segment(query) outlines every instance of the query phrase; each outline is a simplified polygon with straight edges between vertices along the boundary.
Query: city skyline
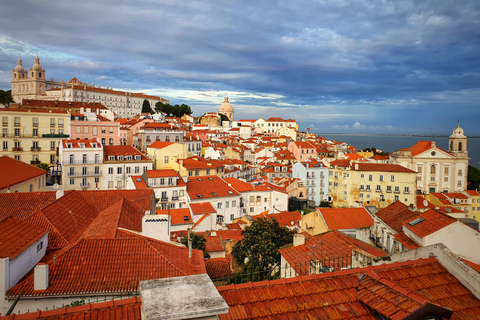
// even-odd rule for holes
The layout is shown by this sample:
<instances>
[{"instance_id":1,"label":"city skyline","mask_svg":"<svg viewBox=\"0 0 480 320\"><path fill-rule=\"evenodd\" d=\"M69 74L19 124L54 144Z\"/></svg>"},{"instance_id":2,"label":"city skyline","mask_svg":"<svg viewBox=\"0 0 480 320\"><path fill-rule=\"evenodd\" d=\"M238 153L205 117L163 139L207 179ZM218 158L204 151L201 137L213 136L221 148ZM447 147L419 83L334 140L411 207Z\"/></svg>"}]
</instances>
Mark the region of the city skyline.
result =
<instances>
[{"instance_id":1,"label":"city skyline","mask_svg":"<svg viewBox=\"0 0 480 320\"><path fill-rule=\"evenodd\" d=\"M480 66L478 62L480 31L480 3L446 1L427 3L384 1L379 5L368 1L272 2L229 2L227 6L217 1L180 3L170 2L101 2L85 1L81 3L59 2L39 3L32 1L14 2L10 1L0 15L0 89L10 90L11 71L20 55L25 68L32 67L35 55L39 56L47 78L69 80L74 77L83 81L122 90L138 91L163 97L175 104L185 103L191 106L195 116L211 111L216 111L227 93L235 110L235 119L277 116L297 119L300 131L308 127L314 132L411 134L448 134L459 120L467 135L480 135L476 120L480 118L478 109Z\"/></svg>"}]
</instances>

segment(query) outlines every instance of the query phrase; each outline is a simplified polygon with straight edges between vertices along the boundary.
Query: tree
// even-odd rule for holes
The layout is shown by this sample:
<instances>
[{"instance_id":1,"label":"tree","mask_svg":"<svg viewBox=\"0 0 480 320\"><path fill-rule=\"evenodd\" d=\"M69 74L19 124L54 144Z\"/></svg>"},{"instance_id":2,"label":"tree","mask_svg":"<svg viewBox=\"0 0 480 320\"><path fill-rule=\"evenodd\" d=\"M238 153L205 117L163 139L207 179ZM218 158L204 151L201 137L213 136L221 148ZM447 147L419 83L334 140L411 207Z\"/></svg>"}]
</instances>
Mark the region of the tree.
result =
<instances>
[{"instance_id":1,"label":"tree","mask_svg":"<svg viewBox=\"0 0 480 320\"><path fill-rule=\"evenodd\" d=\"M206 240L204 236L200 234L193 233L192 232L190 236L192 240L192 247L193 249L202 250L204 255L204 258L208 259L210 256L206 251L205 253L206 247ZM188 237L183 237L180 242L188 248Z\"/></svg>"},{"instance_id":2,"label":"tree","mask_svg":"<svg viewBox=\"0 0 480 320\"><path fill-rule=\"evenodd\" d=\"M0 104L9 105L12 101L13 103L13 98L11 96L11 90L3 91L5 90L0 90Z\"/></svg>"},{"instance_id":3,"label":"tree","mask_svg":"<svg viewBox=\"0 0 480 320\"><path fill-rule=\"evenodd\" d=\"M244 239L238 242L232 249L232 254L239 264L243 264L243 271L253 270L262 272L273 268L280 263L280 254L278 249L283 246L292 243L295 231L291 230L284 226L280 226L276 219L260 218L254 221L251 225L246 227L242 232ZM249 261L244 263L246 257Z\"/></svg>"},{"instance_id":4,"label":"tree","mask_svg":"<svg viewBox=\"0 0 480 320\"><path fill-rule=\"evenodd\" d=\"M475 190L479 188L480 180L480 170L470 165L469 164L468 171L468 185L467 189L471 190Z\"/></svg>"},{"instance_id":5,"label":"tree","mask_svg":"<svg viewBox=\"0 0 480 320\"><path fill-rule=\"evenodd\" d=\"M330 202L324 200L323 199L320 203L319 207L326 207L331 208L332 206Z\"/></svg>"},{"instance_id":6,"label":"tree","mask_svg":"<svg viewBox=\"0 0 480 320\"><path fill-rule=\"evenodd\" d=\"M50 175L50 168L49 164L45 163L41 163L37 165L37 167L46 171L47 171L47 179Z\"/></svg>"},{"instance_id":7,"label":"tree","mask_svg":"<svg viewBox=\"0 0 480 320\"><path fill-rule=\"evenodd\" d=\"M164 112L163 111L164 104L160 101L156 103L155 106L155 111L158 113Z\"/></svg>"},{"instance_id":8,"label":"tree","mask_svg":"<svg viewBox=\"0 0 480 320\"><path fill-rule=\"evenodd\" d=\"M142 109L141 113L148 113L153 114L153 112L151 108L150 102L146 99L145 98L142 105Z\"/></svg>"}]
</instances>

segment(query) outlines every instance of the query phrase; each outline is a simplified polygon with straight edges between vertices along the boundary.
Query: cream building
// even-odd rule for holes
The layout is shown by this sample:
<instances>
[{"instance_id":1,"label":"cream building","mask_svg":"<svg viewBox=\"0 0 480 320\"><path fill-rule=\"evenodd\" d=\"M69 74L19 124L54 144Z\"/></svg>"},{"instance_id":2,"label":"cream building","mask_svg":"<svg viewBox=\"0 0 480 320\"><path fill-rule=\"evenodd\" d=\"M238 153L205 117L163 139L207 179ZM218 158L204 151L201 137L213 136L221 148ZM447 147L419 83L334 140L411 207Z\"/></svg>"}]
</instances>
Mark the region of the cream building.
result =
<instances>
[{"instance_id":1,"label":"cream building","mask_svg":"<svg viewBox=\"0 0 480 320\"><path fill-rule=\"evenodd\" d=\"M24 109L3 108L0 111L2 135L1 139L2 143L2 149L0 149L0 156L8 156L26 163L36 165L42 163L55 164L56 160L56 150L61 139L70 137L70 115L68 111L58 110Z\"/></svg>"},{"instance_id":2,"label":"cream building","mask_svg":"<svg viewBox=\"0 0 480 320\"><path fill-rule=\"evenodd\" d=\"M332 203L334 208L339 207L348 207L375 206L382 208L387 206L395 201L399 201L407 205L416 205L416 172L399 165L391 164L361 163L354 163L348 160L338 160L330 162L329 179L329 199Z\"/></svg>"},{"instance_id":3,"label":"cream building","mask_svg":"<svg viewBox=\"0 0 480 320\"><path fill-rule=\"evenodd\" d=\"M45 69L41 67L39 57L36 57L33 67L26 71L23 67L22 61L19 57L17 65L12 71L12 97L16 103L20 103L26 99L55 100L66 101L89 102L97 102L104 105L121 117L131 117L141 113L143 102L146 99L150 104L153 111L157 102L168 103L169 101L160 97L136 93L114 90L110 87L101 87L92 83L91 84L82 82L75 78L67 82L62 81L46 80L45 75Z\"/></svg>"},{"instance_id":4,"label":"cream building","mask_svg":"<svg viewBox=\"0 0 480 320\"><path fill-rule=\"evenodd\" d=\"M417 193L423 193L427 194L437 192L461 192L467 188L468 174L468 162L467 139L462 128L458 125L449 138L449 150L447 152L437 147L435 141L420 141L412 147L395 151L391 157L392 162L400 165L404 167L418 172L417 179Z\"/></svg>"}]
</instances>

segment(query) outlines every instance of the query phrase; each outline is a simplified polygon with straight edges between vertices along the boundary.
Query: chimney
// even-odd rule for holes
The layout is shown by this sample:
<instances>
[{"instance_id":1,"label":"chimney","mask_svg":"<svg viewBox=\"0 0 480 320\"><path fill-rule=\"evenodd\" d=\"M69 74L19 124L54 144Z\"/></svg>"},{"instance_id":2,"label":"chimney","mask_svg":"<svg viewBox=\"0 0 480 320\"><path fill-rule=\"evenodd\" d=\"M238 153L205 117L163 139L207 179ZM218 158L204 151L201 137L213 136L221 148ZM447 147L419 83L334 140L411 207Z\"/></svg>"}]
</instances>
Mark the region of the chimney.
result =
<instances>
[{"instance_id":1,"label":"chimney","mask_svg":"<svg viewBox=\"0 0 480 320\"><path fill-rule=\"evenodd\" d=\"M212 230L210 234L210 236L216 236L217 235L215 230Z\"/></svg>"},{"instance_id":2,"label":"chimney","mask_svg":"<svg viewBox=\"0 0 480 320\"><path fill-rule=\"evenodd\" d=\"M46 290L48 287L49 278L48 280L49 273L49 269L47 264L44 263L40 263L35 266L34 271L34 290Z\"/></svg>"},{"instance_id":3,"label":"chimney","mask_svg":"<svg viewBox=\"0 0 480 320\"><path fill-rule=\"evenodd\" d=\"M57 200L62 197L63 197L64 193L64 190L62 189L58 189L56 192L56 200Z\"/></svg>"},{"instance_id":4,"label":"chimney","mask_svg":"<svg viewBox=\"0 0 480 320\"><path fill-rule=\"evenodd\" d=\"M305 236L302 234L295 234L293 239L293 243L294 247L298 246L306 244L305 243Z\"/></svg>"}]
</instances>

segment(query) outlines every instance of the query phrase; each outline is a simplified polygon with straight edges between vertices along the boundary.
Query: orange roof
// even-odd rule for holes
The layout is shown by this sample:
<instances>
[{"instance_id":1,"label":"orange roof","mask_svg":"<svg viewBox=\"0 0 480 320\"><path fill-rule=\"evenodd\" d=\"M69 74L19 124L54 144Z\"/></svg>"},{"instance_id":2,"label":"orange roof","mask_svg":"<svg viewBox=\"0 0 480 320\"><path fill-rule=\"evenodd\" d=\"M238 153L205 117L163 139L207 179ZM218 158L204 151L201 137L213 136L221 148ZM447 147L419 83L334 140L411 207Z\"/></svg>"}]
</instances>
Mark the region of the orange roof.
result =
<instances>
[{"instance_id":1,"label":"orange roof","mask_svg":"<svg viewBox=\"0 0 480 320\"><path fill-rule=\"evenodd\" d=\"M25 297L31 296L100 293L138 292L139 280L155 279L206 273L203 252L198 250L193 250L192 258L189 260L188 248L132 234L130 238L102 239L82 239L59 254L57 254L56 265L49 261L49 287L45 290L35 292L33 282L33 272L22 281L7 291L7 296L17 296L23 289Z\"/></svg>"},{"instance_id":2,"label":"orange roof","mask_svg":"<svg viewBox=\"0 0 480 320\"><path fill-rule=\"evenodd\" d=\"M418 218L413 218L406 220L401 224L405 227L414 233L418 236L422 238L435 232L457 221L457 219L451 217L445 214L439 212L433 209L431 209L421 214ZM421 219L420 221L415 219Z\"/></svg>"},{"instance_id":3,"label":"orange roof","mask_svg":"<svg viewBox=\"0 0 480 320\"><path fill-rule=\"evenodd\" d=\"M417 208L420 209L433 209L436 207L432 203L425 199L424 196L420 195L417 195L416 198L417 204Z\"/></svg>"},{"instance_id":4,"label":"orange roof","mask_svg":"<svg viewBox=\"0 0 480 320\"><path fill-rule=\"evenodd\" d=\"M203 214L216 213L216 211L213 207L209 202L206 202L202 203L190 203L190 207L192 211L193 214Z\"/></svg>"},{"instance_id":5,"label":"orange roof","mask_svg":"<svg viewBox=\"0 0 480 320\"><path fill-rule=\"evenodd\" d=\"M46 112L50 112L50 110L55 109L78 109L82 108L99 109L107 110L109 109L100 103L90 102L91 103L85 102L77 102L67 101L51 100L53 101L45 100L39 100L23 99L22 103L22 107L45 108Z\"/></svg>"},{"instance_id":6,"label":"orange roof","mask_svg":"<svg viewBox=\"0 0 480 320\"><path fill-rule=\"evenodd\" d=\"M141 156L141 160L151 160L143 154L138 150L132 146L128 145L117 145L115 146L105 146L103 147L104 151L104 158L107 162L109 156L114 156L121 155L125 156L130 155L134 156L139 155Z\"/></svg>"},{"instance_id":7,"label":"orange roof","mask_svg":"<svg viewBox=\"0 0 480 320\"><path fill-rule=\"evenodd\" d=\"M231 255L226 255L226 257L224 258L220 258L206 259L205 262L207 273L211 279L215 279L231 277L233 274L230 267L231 261Z\"/></svg>"},{"instance_id":8,"label":"orange roof","mask_svg":"<svg viewBox=\"0 0 480 320\"><path fill-rule=\"evenodd\" d=\"M415 242L402 232L398 233L393 235L403 246L409 250L417 249L421 246Z\"/></svg>"},{"instance_id":9,"label":"orange roof","mask_svg":"<svg viewBox=\"0 0 480 320\"><path fill-rule=\"evenodd\" d=\"M225 251L225 249L222 243L222 240L220 236L219 235L213 236L209 235L211 236L204 235L204 237L207 241L206 243L206 247L205 251L210 252L214 252Z\"/></svg>"},{"instance_id":10,"label":"orange roof","mask_svg":"<svg viewBox=\"0 0 480 320\"><path fill-rule=\"evenodd\" d=\"M72 149L73 148L100 148L103 146L95 139L90 139L87 138L83 139L64 139L61 141L63 146L63 148L67 148L67 144L71 144ZM81 147L80 143L84 144Z\"/></svg>"},{"instance_id":11,"label":"orange roof","mask_svg":"<svg viewBox=\"0 0 480 320\"><path fill-rule=\"evenodd\" d=\"M144 181L142 176L131 176L131 178L135 186L135 189L148 189L148 187L145 181Z\"/></svg>"},{"instance_id":12,"label":"orange roof","mask_svg":"<svg viewBox=\"0 0 480 320\"><path fill-rule=\"evenodd\" d=\"M46 171L35 166L30 165L25 163L6 156L2 156L4 157L0 157L0 166L5 170L0 176L0 190L4 190L13 187L18 184L23 183L41 176L46 175Z\"/></svg>"},{"instance_id":13,"label":"orange roof","mask_svg":"<svg viewBox=\"0 0 480 320\"><path fill-rule=\"evenodd\" d=\"M310 272L310 261L317 260L321 262L322 266L332 267L336 270L350 267L352 263L351 259L353 250L360 251L367 255L378 257L387 256L386 252L357 239L351 237L339 231L333 230L305 239L304 245L293 246L292 244L283 247L279 249L280 253L295 270L298 275L308 275Z\"/></svg>"},{"instance_id":14,"label":"orange roof","mask_svg":"<svg viewBox=\"0 0 480 320\"><path fill-rule=\"evenodd\" d=\"M374 222L373 219L365 208L321 208L319 207L315 209L319 211L325 223L329 230L353 229L365 227L372 226Z\"/></svg>"},{"instance_id":15,"label":"orange roof","mask_svg":"<svg viewBox=\"0 0 480 320\"><path fill-rule=\"evenodd\" d=\"M8 257L10 261L15 258L47 233L46 230L36 227L28 223L12 217L10 217L0 221L0 259L6 258Z\"/></svg>"},{"instance_id":16,"label":"orange roof","mask_svg":"<svg viewBox=\"0 0 480 320\"><path fill-rule=\"evenodd\" d=\"M10 216L23 220L27 218L37 211L43 208L56 200L56 192L51 191L47 192L30 192L8 193L0 193L0 221Z\"/></svg>"},{"instance_id":17,"label":"orange roof","mask_svg":"<svg viewBox=\"0 0 480 320\"><path fill-rule=\"evenodd\" d=\"M147 170L146 173L147 177L150 178L169 177L176 177L178 176L174 169L163 169L161 170Z\"/></svg>"},{"instance_id":18,"label":"orange roof","mask_svg":"<svg viewBox=\"0 0 480 320\"><path fill-rule=\"evenodd\" d=\"M156 141L154 142L148 146L148 148L161 149L162 149L169 146L174 144L174 142Z\"/></svg>"},{"instance_id":19,"label":"orange roof","mask_svg":"<svg viewBox=\"0 0 480 320\"><path fill-rule=\"evenodd\" d=\"M394 203L390 205L385 208L380 209L375 215L381 220L393 229L399 233L402 232L402 222L406 220L410 219L419 215L419 213L414 211L410 211L408 206L399 201L395 201Z\"/></svg>"},{"instance_id":20,"label":"orange roof","mask_svg":"<svg viewBox=\"0 0 480 320\"><path fill-rule=\"evenodd\" d=\"M455 311L451 319L475 319L480 312L480 301L467 289L434 258L430 258L347 270L283 279L216 287L229 306L229 314L219 315L220 320L250 319L379 319L377 313L388 315L388 319L401 319L419 309L419 301L425 300L436 307L441 306L442 311L449 312L444 308L451 308ZM359 277L366 274L367 275L359 282Z\"/></svg>"},{"instance_id":21,"label":"orange roof","mask_svg":"<svg viewBox=\"0 0 480 320\"><path fill-rule=\"evenodd\" d=\"M352 169L353 169L357 170L356 167L358 164L358 171L371 171L392 172L398 172L413 173L417 173L414 171L399 165L395 164L372 163L366 163L360 162L362 163L358 163L352 164Z\"/></svg>"},{"instance_id":22,"label":"orange roof","mask_svg":"<svg viewBox=\"0 0 480 320\"><path fill-rule=\"evenodd\" d=\"M156 210L157 215L158 214L166 214L170 215L171 219L171 225L192 224L193 222L192 220L190 208L180 208L178 209L160 210Z\"/></svg>"},{"instance_id":23,"label":"orange roof","mask_svg":"<svg viewBox=\"0 0 480 320\"><path fill-rule=\"evenodd\" d=\"M218 197L234 196L239 194L236 190L229 186L227 182L223 179L215 175L213 176L189 177L186 184L187 186L187 191L191 199L191 200L202 199L206 199Z\"/></svg>"}]
</instances>

